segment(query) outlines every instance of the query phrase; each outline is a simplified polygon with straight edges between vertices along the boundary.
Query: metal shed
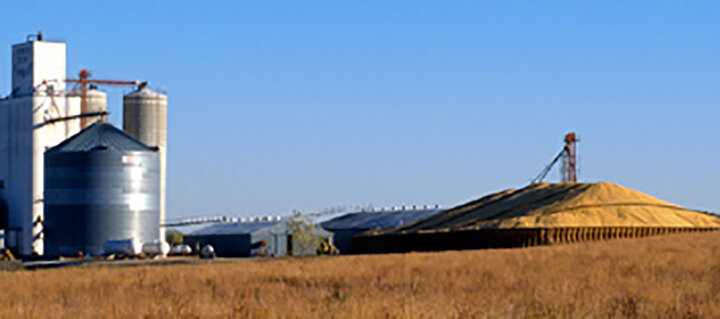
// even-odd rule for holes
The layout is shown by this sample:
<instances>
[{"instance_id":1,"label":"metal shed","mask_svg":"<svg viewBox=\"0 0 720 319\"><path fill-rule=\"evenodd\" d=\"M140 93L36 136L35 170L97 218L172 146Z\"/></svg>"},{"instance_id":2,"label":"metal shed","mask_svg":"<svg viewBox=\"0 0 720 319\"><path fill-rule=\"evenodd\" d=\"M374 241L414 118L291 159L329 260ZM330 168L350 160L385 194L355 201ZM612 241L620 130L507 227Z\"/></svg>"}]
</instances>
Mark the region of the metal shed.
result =
<instances>
[{"instance_id":1,"label":"metal shed","mask_svg":"<svg viewBox=\"0 0 720 319\"><path fill-rule=\"evenodd\" d=\"M189 245L194 249L208 244L213 246L217 255L223 257L285 256L290 255L304 255L315 254L314 250L301 251L297 238L294 237L287 221L283 220L269 221L240 222L215 224L184 235L183 240L185 244ZM328 232L316 225L313 234L320 237L325 241L332 242L332 233Z\"/></svg>"},{"instance_id":2,"label":"metal shed","mask_svg":"<svg viewBox=\"0 0 720 319\"><path fill-rule=\"evenodd\" d=\"M388 229L402 226L436 214L441 211L439 208L425 208L421 209L417 209L394 211L364 212L359 212L349 213L324 222L321 224L323 228L333 233L333 243L341 253L347 253L352 252L352 238L366 231L373 229Z\"/></svg>"}]
</instances>

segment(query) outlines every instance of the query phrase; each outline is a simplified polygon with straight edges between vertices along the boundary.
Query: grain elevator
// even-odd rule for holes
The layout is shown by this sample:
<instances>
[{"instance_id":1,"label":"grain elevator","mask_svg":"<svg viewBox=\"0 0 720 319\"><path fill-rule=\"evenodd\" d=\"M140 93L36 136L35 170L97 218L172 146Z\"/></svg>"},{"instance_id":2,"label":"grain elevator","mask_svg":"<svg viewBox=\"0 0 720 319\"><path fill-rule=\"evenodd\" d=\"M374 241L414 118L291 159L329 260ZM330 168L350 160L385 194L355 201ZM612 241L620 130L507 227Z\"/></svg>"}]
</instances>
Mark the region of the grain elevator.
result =
<instances>
[{"instance_id":1,"label":"grain elevator","mask_svg":"<svg viewBox=\"0 0 720 319\"><path fill-rule=\"evenodd\" d=\"M68 78L66 67L66 46L65 42L47 41L40 32L26 38L24 42L12 46L11 93L0 100L0 209L0 228L4 228L4 237L0 244L22 256L43 255L46 234L45 207L47 195L44 158L47 151L97 122L105 122L107 118L107 95L97 87L107 85L139 85L141 81L123 81L95 80L87 70L82 70L78 79ZM124 128L133 128L127 133L153 148L159 149L158 174L158 210L157 219L164 218L165 165L166 154L165 131L167 99L165 95L152 91L152 98L135 100L125 97L125 108L133 109L123 113L142 114L135 118L136 123L128 125L128 120L124 121ZM79 196L104 196L108 195L96 189ZM163 97L162 110L157 112L154 102L157 97ZM148 225L159 228L155 236L160 239L159 225L162 221L158 220ZM146 139L143 132L155 132L156 139ZM72 232L71 228L52 229L53 233ZM148 89L144 83L139 89L128 96ZM144 114L152 113L153 120L148 121ZM159 122L162 122L162 133L158 132ZM105 188L104 192L113 192L112 188ZM8 221L3 222L3 214Z\"/></svg>"},{"instance_id":2,"label":"grain elevator","mask_svg":"<svg viewBox=\"0 0 720 319\"><path fill-rule=\"evenodd\" d=\"M137 90L128 94L123 97L123 128L128 134L149 146L158 148L160 160L160 220L165 220L165 207L167 147L167 96L149 89L145 83L142 83ZM164 238L164 229L160 230L160 238Z\"/></svg>"}]
</instances>

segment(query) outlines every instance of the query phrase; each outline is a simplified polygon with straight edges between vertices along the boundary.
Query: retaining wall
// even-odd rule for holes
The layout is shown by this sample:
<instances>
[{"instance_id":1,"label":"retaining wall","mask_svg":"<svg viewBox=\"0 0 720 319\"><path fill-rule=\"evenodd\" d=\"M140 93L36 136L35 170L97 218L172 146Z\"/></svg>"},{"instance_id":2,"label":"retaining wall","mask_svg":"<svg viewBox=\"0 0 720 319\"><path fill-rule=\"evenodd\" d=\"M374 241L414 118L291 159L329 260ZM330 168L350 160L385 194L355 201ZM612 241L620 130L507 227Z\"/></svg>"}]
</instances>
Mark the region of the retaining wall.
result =
<instances>
[{"instance_id":1,"label":"retaining wall","mask_svg":"<svg viewBox=\"0 0 720 319\"><path fill-rule=\"evenodd\" d=\"M556 228L487 229L416 233L361 236L353 238L351 254L374 253L391 253L417 251L435 251L494 248L511 248L541 245L549 245L623 238L635 238L680 233L716 231L720 229L715 227L702 228L696 227L560 227Z\"/></svg>"}]
</instances>

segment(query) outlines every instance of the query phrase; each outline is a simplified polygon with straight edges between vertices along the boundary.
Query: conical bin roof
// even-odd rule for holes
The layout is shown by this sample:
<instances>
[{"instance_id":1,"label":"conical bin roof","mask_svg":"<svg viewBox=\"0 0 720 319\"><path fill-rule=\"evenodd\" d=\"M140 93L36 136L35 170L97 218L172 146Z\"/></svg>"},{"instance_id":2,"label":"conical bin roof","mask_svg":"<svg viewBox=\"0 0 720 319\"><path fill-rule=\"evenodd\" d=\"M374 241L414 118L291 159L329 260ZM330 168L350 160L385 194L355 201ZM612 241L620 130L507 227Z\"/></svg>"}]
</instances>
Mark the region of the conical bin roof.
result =
<instances>
[{"instance_id":1,"label":"conical bin roof","mask_svg":"<svg viewBox=\"0 0 720 319\"><path fill-rule=\"evenodd\" d=\"M96 122L90 126L47 151L47 153L62 152L86 152L101 149L120 151L156 151L157 149L146 145L119 129L110 124L102 122Z\"/></svg>"}]
</instances>

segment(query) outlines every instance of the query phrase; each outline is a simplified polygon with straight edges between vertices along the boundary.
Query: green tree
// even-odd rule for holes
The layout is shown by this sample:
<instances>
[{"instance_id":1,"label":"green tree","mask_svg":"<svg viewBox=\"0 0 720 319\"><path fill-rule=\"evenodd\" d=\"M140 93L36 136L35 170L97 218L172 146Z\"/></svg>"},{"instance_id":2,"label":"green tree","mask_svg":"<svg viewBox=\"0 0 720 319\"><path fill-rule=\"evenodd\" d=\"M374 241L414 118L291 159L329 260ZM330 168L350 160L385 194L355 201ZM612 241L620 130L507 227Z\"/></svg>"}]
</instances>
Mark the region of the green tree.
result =
<instances>
[{"instance_id":1,"label":"green tree","mask_svg":"<svg viewBox=\"0 0 720 319\"><path fill-rule=\"evenodd\" d=\"M299 211L295 211L288 221L288 227L292 239L291 243L292 247L287 247L292 250L288 253L296 256L303 255L310 255L315 254L318 249L321 245L323 241L322 236L316 234L315 225L311 217L303 214Z\"/></svg>"},{"instance_id":2,"label":"green tree","mask_svg":"<svg viewBox=\"0 0 720 319\"><path fill-rule=\"evenodd\" d=\"M165 237L166 242L170 245L181 244L183 243L183 235L181 232L173 230L167 230L166 233Z\"/></svg>"}]
</instances>

